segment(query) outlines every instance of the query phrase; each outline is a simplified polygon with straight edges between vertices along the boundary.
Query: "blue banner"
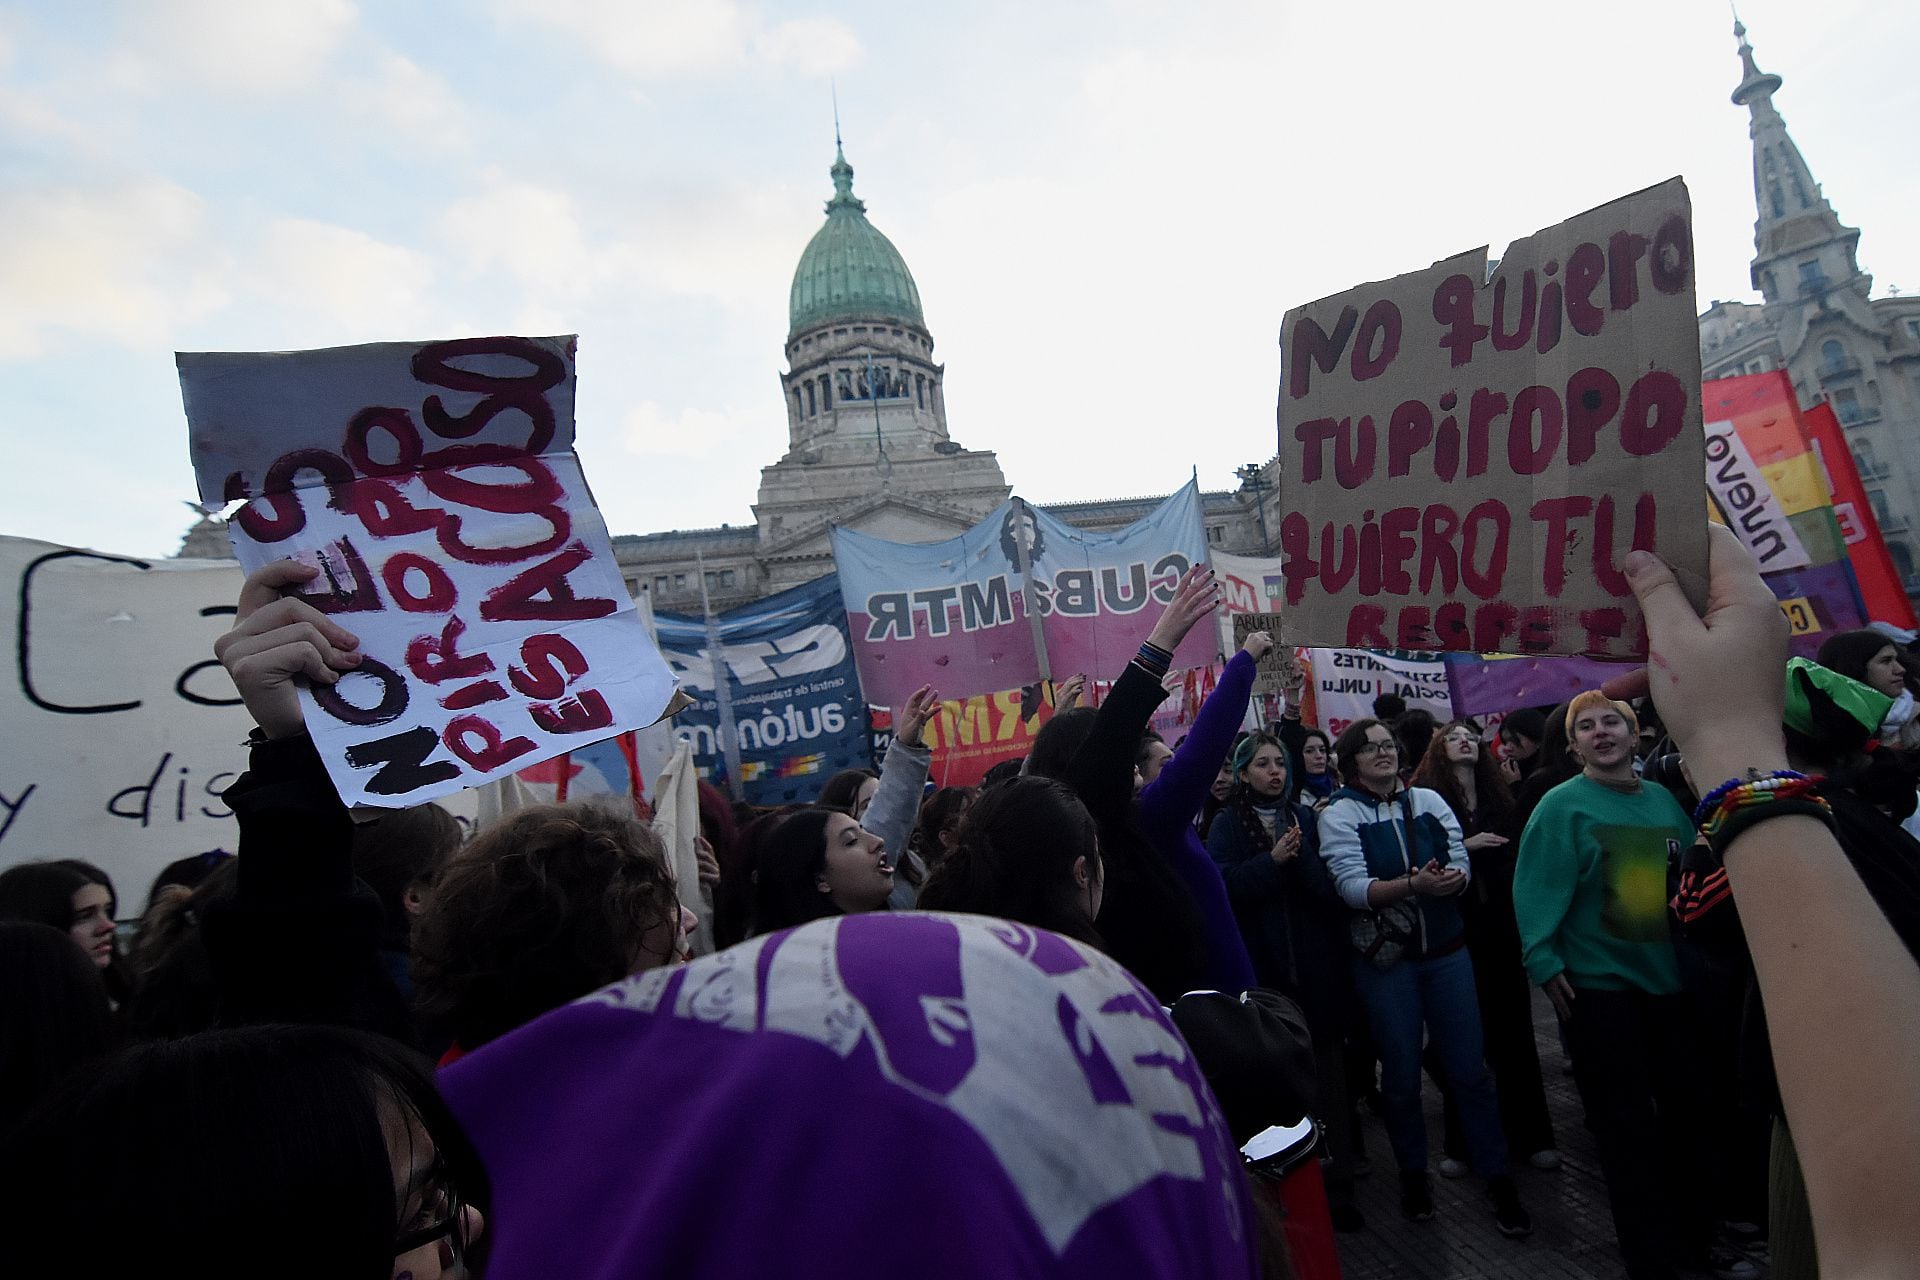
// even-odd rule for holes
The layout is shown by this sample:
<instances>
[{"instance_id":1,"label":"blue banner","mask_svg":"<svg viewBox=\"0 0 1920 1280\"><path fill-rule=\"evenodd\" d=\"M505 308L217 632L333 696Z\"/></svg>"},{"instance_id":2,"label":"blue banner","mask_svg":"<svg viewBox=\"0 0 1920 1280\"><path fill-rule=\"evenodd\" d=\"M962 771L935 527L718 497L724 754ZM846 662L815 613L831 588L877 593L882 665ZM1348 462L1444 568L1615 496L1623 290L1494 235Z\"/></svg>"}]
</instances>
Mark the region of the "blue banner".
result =
<instances>
[{"instance_id":1,"label":"blue banner","mask_svg":"<svg viewBox=\"0 0 1920 1280\"><path fill-rule=\"evenodd\" d=\"M846 630L838 576L831 575L718 616L721 656L729 680L745 800L759 806L813 801L826 779L841 769L871 766L865 711ZM659 612L655 617L659 649L696 703L673 719L676 736L692 742L701 775L725 789L719 708L703 619Z\"/></svg>"}]
</instances>

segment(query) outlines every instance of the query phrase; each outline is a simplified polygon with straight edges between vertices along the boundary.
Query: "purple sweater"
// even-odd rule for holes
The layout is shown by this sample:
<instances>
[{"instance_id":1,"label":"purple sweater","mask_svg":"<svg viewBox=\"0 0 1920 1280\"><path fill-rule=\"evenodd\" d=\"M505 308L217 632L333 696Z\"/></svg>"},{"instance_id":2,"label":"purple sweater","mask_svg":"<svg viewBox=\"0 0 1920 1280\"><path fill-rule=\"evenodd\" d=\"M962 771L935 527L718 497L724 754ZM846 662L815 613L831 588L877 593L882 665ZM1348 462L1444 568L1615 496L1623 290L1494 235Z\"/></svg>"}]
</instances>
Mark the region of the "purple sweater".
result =
<instances>
[{"instance_id":1,"label":"purple sweater","mask_svg":"<svg viewBox=\"0 0 1920 1280\"><path fill-rule=\"evenodd\" d=\"M1251 693L1255 672L1254 660L1242 650L1227 663L1217 684L1201 708L1191 731L1154 780L1139 793L1138 819L1141 830L1182 879L1205 918L1207 934L1207 972L1213 988L1236 995L1258 984L1220 872L1193 825L1243 720Z\"/></svg>"}]
</instances>

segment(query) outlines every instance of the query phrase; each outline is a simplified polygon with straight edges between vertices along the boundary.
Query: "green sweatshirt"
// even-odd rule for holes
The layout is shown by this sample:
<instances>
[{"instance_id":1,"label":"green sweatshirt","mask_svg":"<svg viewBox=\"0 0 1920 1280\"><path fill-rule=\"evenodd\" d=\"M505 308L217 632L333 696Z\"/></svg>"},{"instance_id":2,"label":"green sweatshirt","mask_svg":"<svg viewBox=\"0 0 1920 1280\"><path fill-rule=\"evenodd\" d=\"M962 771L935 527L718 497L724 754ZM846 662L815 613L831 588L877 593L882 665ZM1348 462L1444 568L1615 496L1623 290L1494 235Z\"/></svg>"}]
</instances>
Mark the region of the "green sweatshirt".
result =
<instances>
[{"instance_id":1,"label":"green sweatshirt","mask_svg":"<svg viewBox=\"0 0 1920 1280\"><path fill-rule=\"evenodd\" d=\"M1582 774L1550 790L1533 813L1522 836L1512 891L1528 978L1540 985L1563 971L1573 986L1607 990L1637 989L1657 996L1679 992L1680 980L1667 915L1668 865L1694 840L1695 830L1687 814L1666 789L1644 782L1633 795L1611 789Z\"/></svg>"}]
</instances>

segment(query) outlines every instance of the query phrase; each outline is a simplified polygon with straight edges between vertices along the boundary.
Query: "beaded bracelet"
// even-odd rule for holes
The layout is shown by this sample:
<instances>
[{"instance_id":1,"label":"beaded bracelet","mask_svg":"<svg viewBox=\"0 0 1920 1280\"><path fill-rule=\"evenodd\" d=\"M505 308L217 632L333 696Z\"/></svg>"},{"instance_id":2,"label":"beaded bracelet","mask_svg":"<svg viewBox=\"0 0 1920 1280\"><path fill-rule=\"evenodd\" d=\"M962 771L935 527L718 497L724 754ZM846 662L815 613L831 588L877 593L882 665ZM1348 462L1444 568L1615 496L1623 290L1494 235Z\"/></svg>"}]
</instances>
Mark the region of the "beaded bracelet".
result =
<instances>
[{"instance_id":1,"label":"beaded bracelet","mask_svg":"<svg viewBox=\"0 0 1920 1280\"><path fill-rule=\"evenodd\" d=\"M1704 795L1694 811L1695 824L1703 826L1728 797L1737 790L1756 791L1777 790L1782 783L1803 783L1808 781L1807 775L1793 770L1778 770L1763 774L1750 769L1745 776L1728 780ZM1759 801L1749 799L1736 802L1736 806L1741 803L1754 803Z\"/></svg>"},{"instance_id":2,"label":"beaded bracelet","mask_svg":"<svg viewBox=\"0 0 1920 1280\"><path fill-rule=\"evenodd\" d=\"M1135 660L1157 678L1162 678L1170 671L1173 654L1149 642L1143 642Z\"/></svg>"},{"instance_id":3,"label":"beaded bracelet","mask_svg":"<svg viewBox=\"0 0 1920 1280\"><path fill-rule=\"evenodd\" d=\"M1817 783L1804 775L1788 771L1780 771L1768 776L1733 781L1711 791L1696 814L1701 832L1718 853L1738 834L1755 823L1770 817L1794 815L1814 817L1832 825L1830 805L1817 791Z\"/></svg>"}]
</instances>

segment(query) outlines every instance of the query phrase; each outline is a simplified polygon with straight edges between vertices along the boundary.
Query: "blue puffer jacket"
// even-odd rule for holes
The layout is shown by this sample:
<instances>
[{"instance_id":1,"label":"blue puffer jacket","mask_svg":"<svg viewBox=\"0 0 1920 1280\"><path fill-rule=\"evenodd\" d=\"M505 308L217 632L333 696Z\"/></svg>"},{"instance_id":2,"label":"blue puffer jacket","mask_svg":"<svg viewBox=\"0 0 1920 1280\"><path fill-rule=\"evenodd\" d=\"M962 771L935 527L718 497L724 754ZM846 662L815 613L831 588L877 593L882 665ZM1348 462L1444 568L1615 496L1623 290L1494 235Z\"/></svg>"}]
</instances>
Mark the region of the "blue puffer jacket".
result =
<instances>
[{"instance_id":1,"label":"blue puffer jacket","mask_svg":"<svg viewBox=\"0 0 1920 1280\"><path fill-rule=\"evenodd\" d=\"M1368 911L1367 890L1372 880L1399 880L1430 861L1472 874L1461 829L1449 806L1437 792L1424 788L1405 788L1387 801L1356 787L1341 787L1319 818L1320 849L1341 900L1354 911ZM1403 953L1413 961L1458 948L1465 935L1457 898L1417 897L1419 932Z\"/></svg>"}]
</instances>

